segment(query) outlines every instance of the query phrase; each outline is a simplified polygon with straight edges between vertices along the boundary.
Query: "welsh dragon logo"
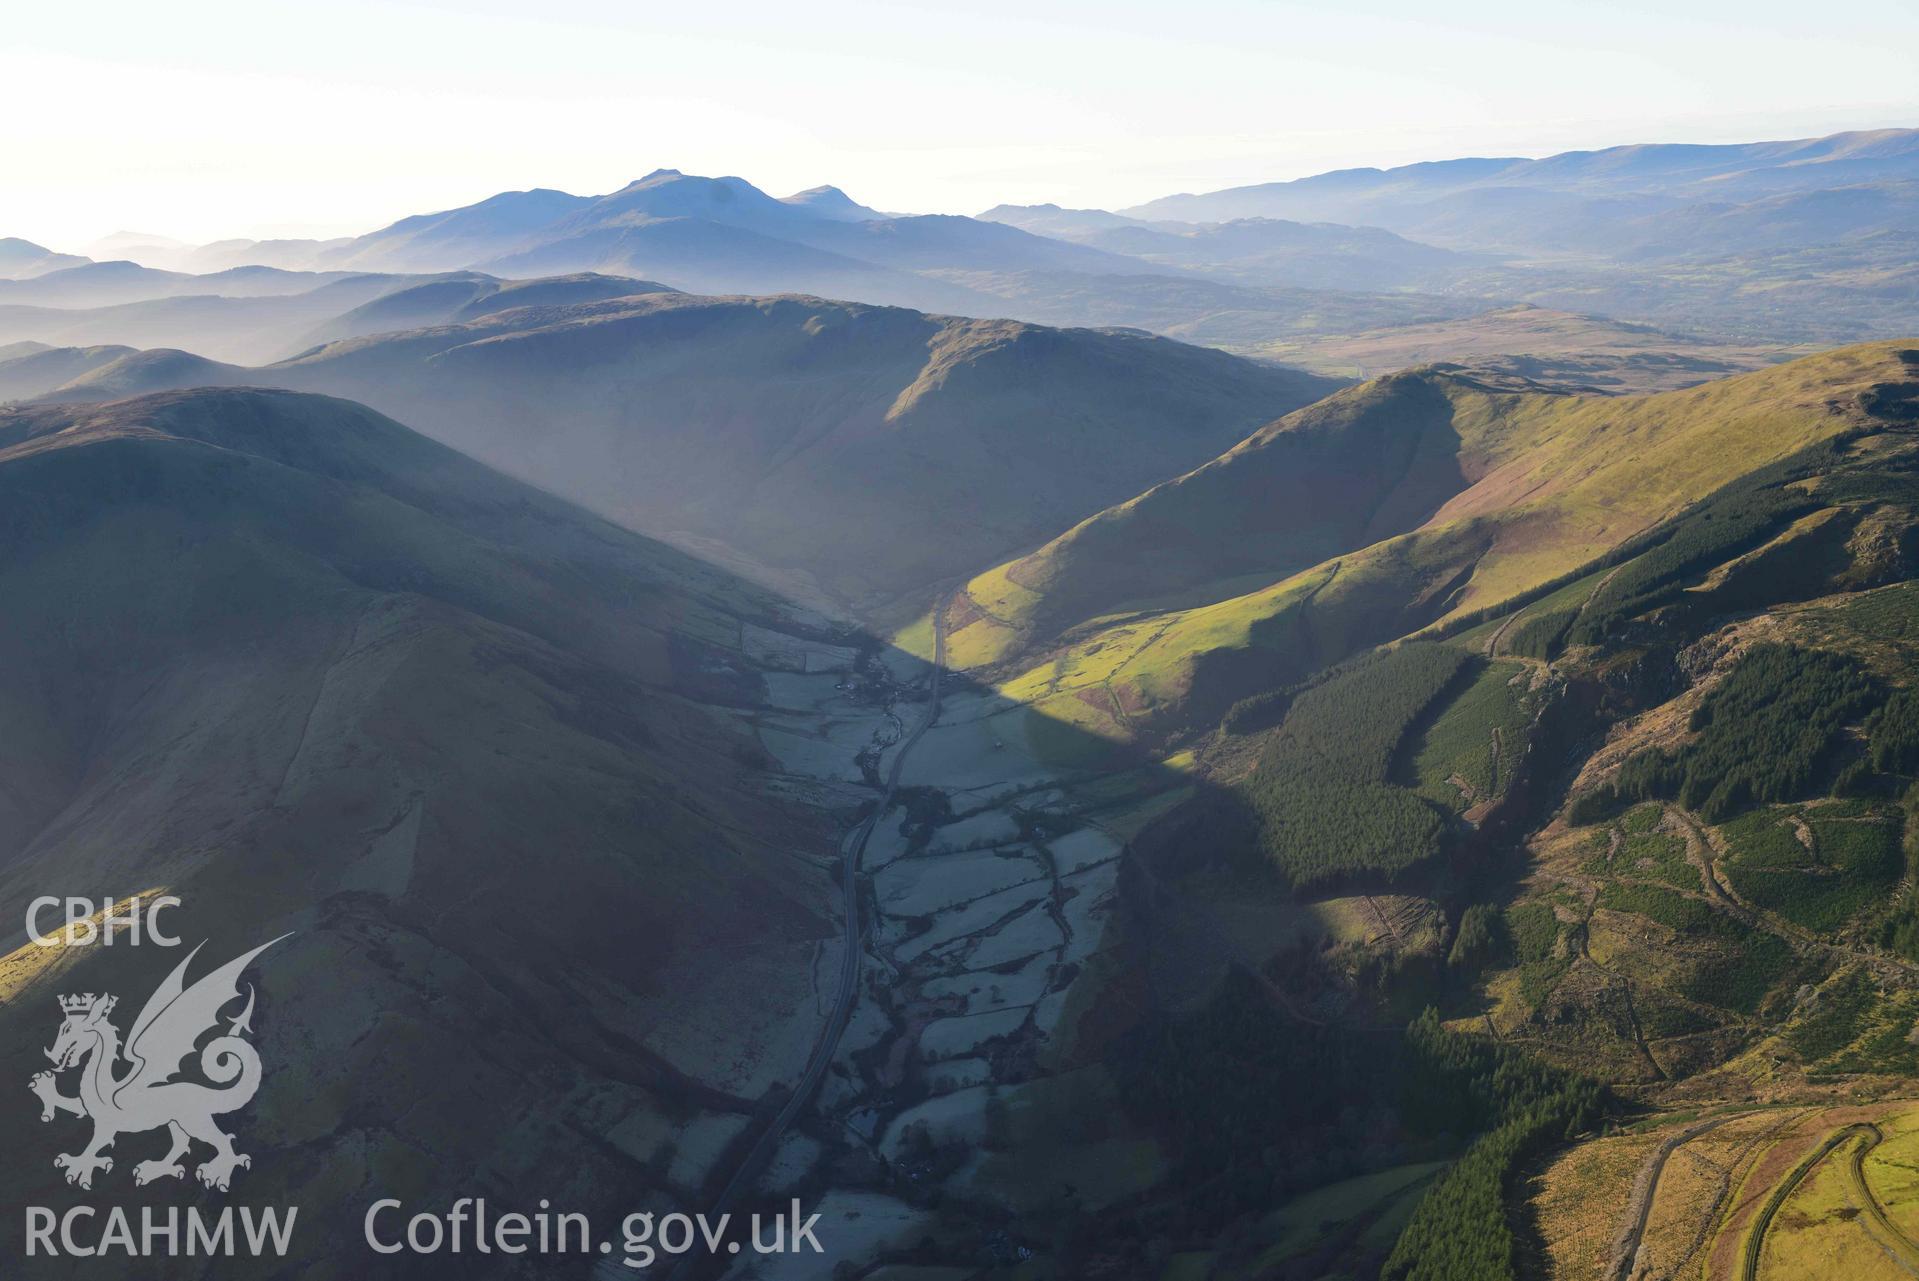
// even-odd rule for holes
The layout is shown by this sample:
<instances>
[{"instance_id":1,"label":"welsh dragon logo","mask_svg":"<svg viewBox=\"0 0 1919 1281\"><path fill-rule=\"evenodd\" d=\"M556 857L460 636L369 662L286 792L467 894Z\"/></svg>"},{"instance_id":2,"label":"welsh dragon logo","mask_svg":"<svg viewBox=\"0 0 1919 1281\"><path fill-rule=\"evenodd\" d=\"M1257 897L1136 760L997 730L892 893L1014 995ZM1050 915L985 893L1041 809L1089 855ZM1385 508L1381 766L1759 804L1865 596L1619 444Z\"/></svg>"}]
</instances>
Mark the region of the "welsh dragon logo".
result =
<instances>
[{"instance_id":1,"label":"welsh dragon logo","mask_svg":"<svg viewBox=\"0 0 1919 1281\"><path fill-rule=\"evenodd\" d=\"M195 1140L215 1149L194 1171L200 1183L225 1192L237 1168L250 1167L251 1158L238 1152L214 1118L245 1106L256 1094L263 1073L257 1051L242 1036L250 1032L255 996L249 984L244 1011L228 1020L228 1030L199 1047L199 1071L211 1084L175 1079L206 1033L218 1030L222 1010L239 997L238 977L255 958L287 935L246 953L186 987L185 973L200 949L197 945L149 998L123 1044L110 1018L118 998L90 993L59 998L64 1018L53 1046L45 1052L55 1068L33 1075L29 1087L42 1103L42 1122L64 1113L93 1119L95 1132L83 1151L54 1158L68 1182L90 1190L95 1172L110 1172L114 1161L103 1153L121 1136L166 1127L172 1143L165 1156L134 1165L134 1182L141 1186L162 1178L184 1178L186 1158ZM79 1094L68 1097L58 1092L57 1075L78 1067Z\"/></svg>"}]
</instances>

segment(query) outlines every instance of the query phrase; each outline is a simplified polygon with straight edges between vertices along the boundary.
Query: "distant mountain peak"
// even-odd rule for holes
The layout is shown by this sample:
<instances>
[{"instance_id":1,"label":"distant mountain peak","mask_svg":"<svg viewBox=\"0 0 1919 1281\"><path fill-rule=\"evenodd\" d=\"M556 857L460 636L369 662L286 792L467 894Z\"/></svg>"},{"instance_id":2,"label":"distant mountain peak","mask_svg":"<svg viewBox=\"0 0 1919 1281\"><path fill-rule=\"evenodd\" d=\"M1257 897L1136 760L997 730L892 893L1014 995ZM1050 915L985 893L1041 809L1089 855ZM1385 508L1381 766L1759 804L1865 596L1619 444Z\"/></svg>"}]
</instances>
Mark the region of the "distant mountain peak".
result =
<instances>
[{"instance_id":1,"label":"distant mountain peak","mask_svg":"<svg viewBox=\"0 0 1919 1281\"><path fill-rule=\"evenodd\" d=\"M566 200L575 200L579 198L553 188L528 188L530 189L502 191L464 208L475 209L495 207L500 205L525 202L532 199L560 198ZM444 212L458 212L457 209Z\"/></svg>"},{"instance_id":2,"label":"distant mountain peak","mask_svg":"<svg viewBox=\"0 0 1919 1281\"><path fill-rule=\"evenodd\" d=\"M671 168L657 168L642 176L630 181L624 186L609 194L616 195L662 186L687 179L688 175L677 169Z\"/></svg>"},{"instance_id":3,"label":"distant mountain peak","mask_svg":"<svg viewBox=\"0 0 1919 1281\"><path fill-rule=\"evenodd\" d=\"M86 264L90 260L81 256L54 252L36 243L18 237L0 237L0 279L39 275L52 271Z\"/></svg>"},{"instance_id":4,"label":"distant mountain peak","mask_svg":"<svg viewBox=\"0 0 1919 1281\"><path fill-rule=\"evenodd\" d=\"M183 249L192 247L188 242L160 234L123 229L94 242L94 248L103 249L111 246L129 244L158 246Z\"/></svg>"},{"instance_id":5,"label":"distant mountain peak","mask_svg":"<svg viewBox=\"0 0 1919 1281\"><path fill-rule=\"evenodd\" d=\"M855 201L841 189L832 185L820 185L783 198L781 203L806 210L821 217L847 221L874 221L886 219L889 215Z\"/></svg>"},{"instance_id":6,"label":"distant mountain peak","mask_svg":"<svg viewBox=\"0 0 1919 1281\"><path fill-rule=\"evenodd\" d=\"M1025 205L999 204L977 215L980 220L1013 226L1034 234L1072 239L1079 236L1118 228L1140 226L1136 220L1098 209L1063 207L1055 203Z\"/></svg>"}]
</instances>

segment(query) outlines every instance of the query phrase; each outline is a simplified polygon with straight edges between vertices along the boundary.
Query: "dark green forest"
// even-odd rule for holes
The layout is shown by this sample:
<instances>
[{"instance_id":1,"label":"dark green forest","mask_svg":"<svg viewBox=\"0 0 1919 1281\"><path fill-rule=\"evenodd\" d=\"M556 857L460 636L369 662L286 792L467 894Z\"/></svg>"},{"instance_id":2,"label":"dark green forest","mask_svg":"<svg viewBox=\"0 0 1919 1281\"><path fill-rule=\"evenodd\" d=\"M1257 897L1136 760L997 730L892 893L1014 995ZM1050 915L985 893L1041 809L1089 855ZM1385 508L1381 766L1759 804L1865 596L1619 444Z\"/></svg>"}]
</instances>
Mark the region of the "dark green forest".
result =
<instances>
[{"instance_id":1,"label":"dark green forest","mask_svg":"<svg viewBox=\"0 0 1919 1281\"><path fill-rule=\"evenodd\" d=\"M1430 801L1387 780L1405 734L1461 674L1470 660L1462 650L1437 644L1413 642L1351 663L1293 698L1283 722L1263 748L1256 768L1241 789L1256 815L1261 849L1297 888L1357 874L1389 878L1440 853L1446 830L1446 816Z\"/></svg>"},{"instance_id":2,"label":"dark green forest","mask_svg":"<svg viewBox=\"0 0 1919 1281\"><path fill-rule=\"evenodd\" d=\"M1703 699L1689 722L1698 739L1674 752L1653 748L1627 760L1614 784L1584 796L1573 811L1574 822L1593 821L1625 803L1649 799L1675 799L1709 823L1720 824L1756 805L1804 798L1825 773L1840 731L1866 714L1883 694L1857 661L1844 656L1777 645L1759 645L1744 655L1727 679Z\"/></svg>"},{"instance_id":3,"label":"dark green forest","mask_svg":"<svg viewBox=\"0 0 1919 1281\"><path fill-rule=\"evenodd\" d=\"M1461 1126L1485 1131L1422 1197L1381 1273L1389 1281L1501 1281L1516 1277L1516 1243L1507 1212L1509 1186L1520 1163L1545 1147L1572 1139L1600 1118L1608 1096L1598 1083L1539 1062L1527 1052L1476 1036L1448 1033L1430 1009L1407 1030L1407 1115L1430 1122L1439 1117L1457 1118Z\"/></svg>"}]
</instances>

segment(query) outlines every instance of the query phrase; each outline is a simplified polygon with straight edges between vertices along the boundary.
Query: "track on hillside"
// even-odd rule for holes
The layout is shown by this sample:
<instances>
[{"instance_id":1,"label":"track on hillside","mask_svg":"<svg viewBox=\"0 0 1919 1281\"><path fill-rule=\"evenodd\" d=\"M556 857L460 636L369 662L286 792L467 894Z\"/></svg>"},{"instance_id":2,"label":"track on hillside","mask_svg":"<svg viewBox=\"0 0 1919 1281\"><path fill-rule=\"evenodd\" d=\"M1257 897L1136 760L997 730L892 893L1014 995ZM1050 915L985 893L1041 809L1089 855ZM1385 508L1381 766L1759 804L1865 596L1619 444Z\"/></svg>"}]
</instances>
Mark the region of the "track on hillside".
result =
<instances>
[{"instance_id":1,"label":"track on hillside","mask_svg":"<svg viewBox=\"0 0 1919 1281\"><path fill-rule=\"evenodd\" d=\"M1919 1245L1892 1221L1884 1206L1873 1192L1865 1176L1864 1161L1883 1138L1877 1126L1871 1126L1871 1137L1856 1145L1847 1164L1847 1175L1853 1198L1877 1229L1883 1243L1909 1271L1919 1272Z\"/></svg>"},{"instance_id":2,"label":"track on hillside","mask_svg":"<svg viewBox=\"0 0 1919 1281\"><path fill-rule=\"evenodd\" d=\"M1853 1138L1866 1139L1858 1158L1863 1163L1864 1153L1882 1141L1882 1132L1871 1122L1859 1122L1833 1131L1810 1153L1799 1161L1774 1188L1748 1230L1742 1253L1739 1275L1742 1281L1757 1281L1766 1234L1774 1218L1785 1202L1811 1172L1842 1144ZM1877 1201L1868 1194L1867 1200L1876 1206ZM1863 1186L1863 1170L1859 1175Z\"/></svg>"}]
</instances>

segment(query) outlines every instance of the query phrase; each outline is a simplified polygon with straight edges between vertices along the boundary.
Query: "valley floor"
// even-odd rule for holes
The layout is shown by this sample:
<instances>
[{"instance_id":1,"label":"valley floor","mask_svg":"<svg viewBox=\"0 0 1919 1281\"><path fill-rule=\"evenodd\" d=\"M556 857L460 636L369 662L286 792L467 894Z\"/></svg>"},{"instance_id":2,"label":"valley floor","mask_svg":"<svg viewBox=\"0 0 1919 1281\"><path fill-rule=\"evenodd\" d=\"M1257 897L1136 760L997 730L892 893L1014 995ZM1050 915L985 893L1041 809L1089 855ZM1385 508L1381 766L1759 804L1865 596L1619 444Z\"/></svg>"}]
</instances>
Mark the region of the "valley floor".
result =
<instances>
[{"instance_id":1,"label":"valley floor","mask_svg":"<svg viewBox=\"0 0 1919 1281\"><path fill-rule=\"evenodd\" d=\"M1036 1212L1065 1194L1089 1210L1147 1189L1166 1173L1156 1144L1121 1125L1063 1140L1060 1130L1115 1111L1113 1086L1099 1067L1070 1067L1071 1030L1110 941L1123 841L1167 799L1047 761L1044 724L1023 704L938 674L938 665L893 650L864 656L853 671L828 661L768 675L769 707L743 714L776 764L770 787L845 812L868 808L841 845L852 912L840 942L822 947L813 971L816 1003L787 1025L818 1030L811 1058L789 1037L754 1058L758 1088L777 1087L789 1100L750 1147L735 1116L703 1146L682 1126L675 1163L686 1186L724 1187L709 1212L797 1195L822 1216L817 1234L828 1255L755 1259L728 1274L770 1279L822 1276L838 1262L863 1263L934 1239L968 1264L997 1247L1013 1263L1018 1249L986 1224Z\"/></svg>"}]
</instances>

